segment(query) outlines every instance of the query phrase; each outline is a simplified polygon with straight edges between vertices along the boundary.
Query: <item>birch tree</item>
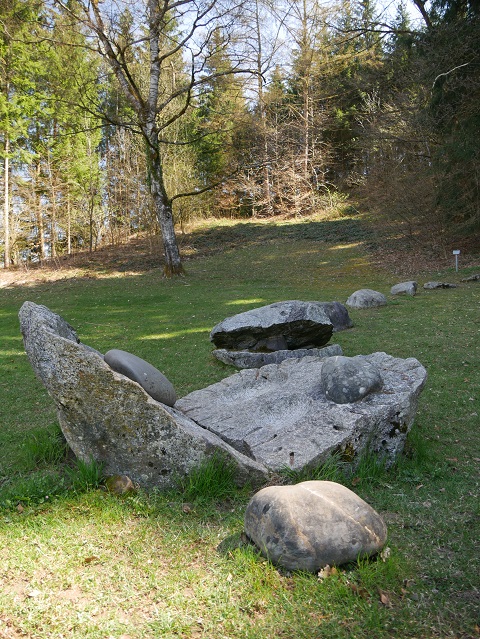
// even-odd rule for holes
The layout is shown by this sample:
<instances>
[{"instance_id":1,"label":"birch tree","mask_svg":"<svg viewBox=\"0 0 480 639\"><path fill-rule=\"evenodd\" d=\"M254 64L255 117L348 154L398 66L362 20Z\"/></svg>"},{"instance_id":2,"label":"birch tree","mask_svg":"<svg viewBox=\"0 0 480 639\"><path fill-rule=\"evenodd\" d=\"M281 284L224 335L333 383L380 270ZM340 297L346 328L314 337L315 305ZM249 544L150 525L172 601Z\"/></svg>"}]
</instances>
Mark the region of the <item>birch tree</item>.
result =
<instances>
[{"instance_id":1,"label":"birch tree","mask_svg":"<svg viewBox=\"0 0 480 639\"><path fill-rule=\"evenodd\" d=\"M117 121L116 124L128 127L142 136L145 144L148 181L156 217L162 234L165 258L165 274L169 276L183 274L183 267L175 232L172 205L173 201L186 193L169 193L166 186L164 152L167 145L182 142L169 137L172 126L191 109L197 89L212 79L203 73L208 55L208 46L218 25L222 23L222 33L228 38L239 6L219 0L144 0L140 2L103 2L99 0L80 0L75 3L54 0L54 4L69 15L77 27L89 34L91 44L105 60L114 74L129 108L131 119ZM185 72L178 74L179 59L187 67ZM146 64L138 64L137 59L146 55ZM229 72L238 73L242 69L235 65Z\"/></svg>"}]
</instances>

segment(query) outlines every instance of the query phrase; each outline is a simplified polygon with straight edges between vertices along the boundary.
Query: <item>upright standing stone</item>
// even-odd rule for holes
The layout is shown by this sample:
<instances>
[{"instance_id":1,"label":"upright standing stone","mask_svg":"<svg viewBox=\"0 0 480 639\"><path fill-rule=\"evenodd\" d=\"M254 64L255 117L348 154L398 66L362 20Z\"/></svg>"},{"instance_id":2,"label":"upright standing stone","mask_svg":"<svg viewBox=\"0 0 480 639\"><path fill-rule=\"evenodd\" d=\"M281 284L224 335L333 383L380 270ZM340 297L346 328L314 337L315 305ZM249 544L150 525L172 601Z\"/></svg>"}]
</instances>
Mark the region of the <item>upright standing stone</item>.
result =
<instances>
[{"instance_id":1,"label":"upright standing stone","mask_svg":"<svg viewBox=\"0 0 480 639\"><path fill-rule=\"evenodd\" d=\"M220 454L235 465L238 484L249 482L258 483L265 480L268 472L262 465L236 451L216 435L200 426L178 411L155 400L136 382L111 369L98 354L80 343L74 330L62 318L45 307L25 301L19 313L25 348L32 367L56 404L59 422L66 439L76 456L85 461L92 458L102 465L105 475L127 475L133 482L145 487L171 487L180 476L188 475L191 469L213 455Z\"/></svg>"}]
</instances>

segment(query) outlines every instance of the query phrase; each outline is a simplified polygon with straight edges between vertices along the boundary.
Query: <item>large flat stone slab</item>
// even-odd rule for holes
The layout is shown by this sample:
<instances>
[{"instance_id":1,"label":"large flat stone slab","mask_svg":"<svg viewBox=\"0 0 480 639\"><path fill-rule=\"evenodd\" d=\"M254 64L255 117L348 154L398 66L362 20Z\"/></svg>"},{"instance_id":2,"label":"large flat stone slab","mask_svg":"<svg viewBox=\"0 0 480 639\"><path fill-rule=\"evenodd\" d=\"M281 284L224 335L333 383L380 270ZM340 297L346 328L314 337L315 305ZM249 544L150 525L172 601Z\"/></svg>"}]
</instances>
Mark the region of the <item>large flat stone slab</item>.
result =
<instances>
[{"instance_id":1,"label":"large flat stone slab","mask_svg":"<svg viewBox=\"0 0 480 639\"><path fill-rule=\"evenodd\" d=\"M398 359L384 353L375 353L364 357L365 361L378 368L383 380L382 389L355 403L339 404L327 399L322 384L322 367L328 360L312 357L285 360L280 364L271 364L258 369L243 370L202 390L196 391L177 401L175 407L203 427L211 430L235 448L273 471L277 471L289 466L297 469L324 462L333 452L341 451L346 459L354 461L367 446L391 464L402 451L406 436L412 425L419 395L427 377L425 368L415 359Z\"/></svg>"},{"instance_id":2,"label":"large flat stone slab","mask_svg":"<svg viewBox=\"0 0 480 639\"><path fill-rule=\"evenodd\" d=\"M248 482L261 483L267 475L266 469L260 464L236 451L215 433L202 427L177 410L155 400L138 383L111 369L99 354L80 342L74 329L58 315L47 308L30 302L24 302L19 314L26 352L36 374L43 383L56 406L60 425L68 443L77 457L85 461L93 459L102 464L106 475L125 475L145 487L169 487L181 476L188 474L192 468L214 454L221 454L235 464L237 483L242 484Z\"/></svg>"}]
</instances>

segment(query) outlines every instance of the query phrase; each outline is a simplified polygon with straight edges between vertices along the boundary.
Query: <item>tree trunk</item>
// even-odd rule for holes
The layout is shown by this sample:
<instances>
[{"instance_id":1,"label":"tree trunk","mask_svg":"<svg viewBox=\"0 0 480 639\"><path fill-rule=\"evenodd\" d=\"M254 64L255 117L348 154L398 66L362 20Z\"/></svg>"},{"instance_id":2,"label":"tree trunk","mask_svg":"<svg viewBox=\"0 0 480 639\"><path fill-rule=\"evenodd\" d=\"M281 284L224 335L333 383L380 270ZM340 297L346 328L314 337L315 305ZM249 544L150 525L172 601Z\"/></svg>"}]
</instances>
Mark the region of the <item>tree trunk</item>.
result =
<instances>
[{"instance_id":1,"label":"tree trunk","mask_svg":"<svg viewBox=\"0 0 480 639\"><path fill-rule=\"evenodd\" d=\"M167 194L163 178L163 174L162 165L158 142L158 134L155 127L151 126L148 132L147 159L147 163L149 174L148 176L156 217L161 230L164 249L165 263L164 272L166 277L184 274L184 269L182 264L177 242L173 219L172 204Z\"/></svg>"},{"instance_id":2,"label":"tree trunk","mask_svg":"<svg viewBox=\"0 0 480 639\"><path fill-rule=\"evenodd\" d=\"M4 147L5 151L4 168L4 268L8 268L11 264L10 255L10 228L9 211L10 207L9 198L9 156L8 158L9 150L9 139L8 134L5 134L5 142Z\"/></svg>"}]
</instances>

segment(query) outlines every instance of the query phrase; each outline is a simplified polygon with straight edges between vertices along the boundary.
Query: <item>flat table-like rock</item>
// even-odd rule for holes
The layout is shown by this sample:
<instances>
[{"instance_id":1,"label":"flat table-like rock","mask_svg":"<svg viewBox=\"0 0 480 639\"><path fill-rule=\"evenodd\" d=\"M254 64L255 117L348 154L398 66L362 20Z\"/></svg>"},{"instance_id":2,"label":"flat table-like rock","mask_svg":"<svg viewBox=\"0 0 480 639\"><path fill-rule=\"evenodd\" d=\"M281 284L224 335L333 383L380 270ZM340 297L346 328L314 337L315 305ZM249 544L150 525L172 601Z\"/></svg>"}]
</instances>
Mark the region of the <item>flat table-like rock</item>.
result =
<instances>
[{"instance_id":1,"label":"flat table-like rock","mask_svg":"<svg viewBox=\"0 0 480 639\"><path fill-rule=\"evenodd\" d=\"M415 359L396 359L383 352L365 356L365 361L377 367L383 380L383 388L355 403L337 404L327 399L322 384L322 367L327 360L311 357L288 359L277 365L273 364L257 369L243 370L207 388L193 392L176 402L175 407L203 427L211 430L238 450L274 471L287 467L298 468L323 462L333 451L343 451L345 458L354 458L368 446L392 464L401 451L415 414L418 398L426 379L426 369Z\"/></svg>"}]
</instances>

